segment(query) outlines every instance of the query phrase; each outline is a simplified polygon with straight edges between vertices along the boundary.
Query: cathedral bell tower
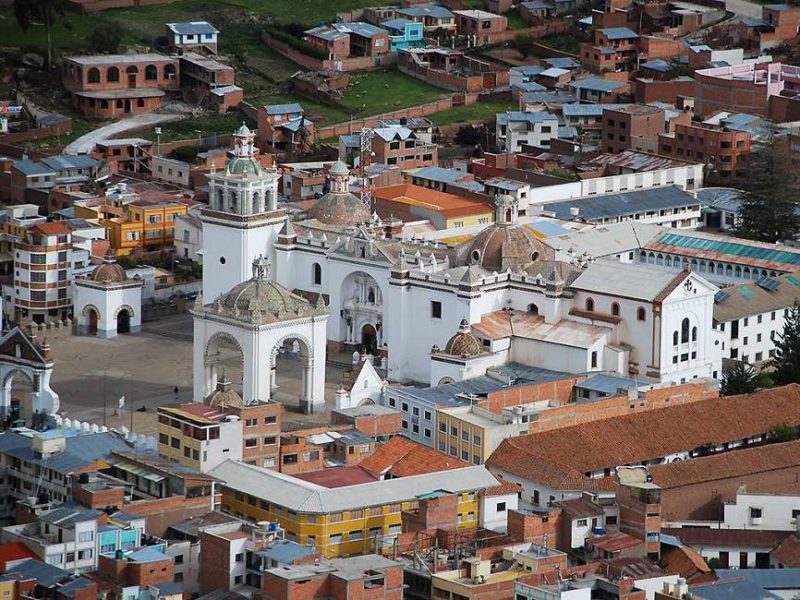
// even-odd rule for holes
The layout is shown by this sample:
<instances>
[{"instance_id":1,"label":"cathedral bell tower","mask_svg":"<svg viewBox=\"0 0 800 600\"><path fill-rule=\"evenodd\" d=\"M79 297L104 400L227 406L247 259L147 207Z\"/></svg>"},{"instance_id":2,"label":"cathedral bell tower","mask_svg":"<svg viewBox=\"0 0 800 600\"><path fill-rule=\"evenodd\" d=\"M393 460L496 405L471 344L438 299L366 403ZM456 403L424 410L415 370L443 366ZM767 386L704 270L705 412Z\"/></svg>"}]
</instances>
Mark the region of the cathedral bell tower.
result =
<instances>
[{"instance_id":1,"label":"cathedral bell tower","mask_svg":"<svg viewBox=\"0 0 800 600\"><path fill-rule=\"evenodd\" d=\"M224 172L212 172L208 174L209 188L209 206L200 213L203 226L203 297L210 301L251 277L251 266L256 257L263 255L274 262L274 243L280 230L287 218L286 212L277 206L277 187L279 175L276 169L263 167L257 158L258 151L254 145L255 134L243 123L233 136L233 143Z\"/></svg>"}]
</instances>

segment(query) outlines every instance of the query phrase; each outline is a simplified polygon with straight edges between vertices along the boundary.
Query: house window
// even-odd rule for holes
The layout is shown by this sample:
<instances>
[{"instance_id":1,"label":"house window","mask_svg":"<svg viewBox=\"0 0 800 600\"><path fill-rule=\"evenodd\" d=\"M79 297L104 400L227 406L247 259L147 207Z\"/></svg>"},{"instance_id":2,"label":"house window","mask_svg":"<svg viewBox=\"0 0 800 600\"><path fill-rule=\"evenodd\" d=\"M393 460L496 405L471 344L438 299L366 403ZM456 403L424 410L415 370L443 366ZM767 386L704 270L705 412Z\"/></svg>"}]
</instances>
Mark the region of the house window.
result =
<instances>
[{"instance_id":1,"label":"house window","mask_svg":"<svg viewBox=\"0 0 800 600\"><path fill-rule=\"evenodd\" d=\"M620 307L618 303L616 302L612 303L611 308L612 315L617 316L621 315L620 314L620 308Z\"/></svg>"},{"instance_id":2,"label":"house window","mask_svg":"<svg viewBox=\"0 0 800 600\"><path fill-rule=\"evenodd\" d=\"M314 263L312 269L312 279L314 285L322 285L322 271L321 267L319 263Z\"/></svg>"},{"instance_id":3,"label":"house window","mask_svg":"<svg viewBox=\"0 0 800 600\"><path fill-rule=\"evenodd\" d=\"M442 319L442 303L439 301L431 301L431 317L435 319Z\"/></svg>"},{"instance_id":4,"label":"house window","mask_svg":"<svg viewBox=\"0 0 800 600\"><path fill-rule=\"evenodd\" d=\"M645 321L646 319L646 312L644 308L645 307L639 307L637 310L637 320L641 321Z\"/></svg>"},{"instance_id":5,"label":"house window","mask_svg":"<svg viewBox=\"0 0 800 600\"><path fill-rule=\"evenodd\" d=\"M577 526L580 527L586 527L588 522L587 519L578 519L576 523Z\"/></svg>"},{"instance_id":6,"label":"house window","mask_svg":"<svg viewBox=\"0 0 800 600\"><path fill-rule=\"evenodd\" d=\"M589 368L597 368L597 351L592 351L591 354L591 367Z\"/></svg>"},{"instance_id":7,"label":"house window","mask_svg":"<svg viewBox=\"0 0 800 600\"><path fill-rule=\"evenodd\" d=\"M498 502L496 506L496 511L499 512L505 512L506 510L506 502Z\"/></svg>"},{"instance_id":8,"label":"house window","mask_svg":"<svg viewBox=\"0 0 800 600\"><path fill-rule=\"evenodd\" d=\"M586 301L585 306L587 311L592 312L593 312L595 307L593 298L587 298Z\"/></svg>"}]
</instances>

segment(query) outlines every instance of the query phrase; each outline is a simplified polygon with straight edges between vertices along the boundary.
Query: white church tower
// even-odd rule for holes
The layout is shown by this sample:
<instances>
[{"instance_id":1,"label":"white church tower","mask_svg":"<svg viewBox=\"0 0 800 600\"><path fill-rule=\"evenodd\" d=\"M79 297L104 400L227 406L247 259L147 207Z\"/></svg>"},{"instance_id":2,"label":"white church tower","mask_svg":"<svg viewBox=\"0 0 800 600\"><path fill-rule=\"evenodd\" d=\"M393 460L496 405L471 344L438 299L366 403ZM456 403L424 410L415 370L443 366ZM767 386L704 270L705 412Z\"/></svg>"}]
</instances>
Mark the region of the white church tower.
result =
<instances>
[{"instance_id":1,"label":"white church tower","mask_svg":"<svg viewBox=\"0 0 800 600\"><path fill-rule=\"evenodd\" d=\"M285 210L277 208L277 186L279 176L276 169L264 169L256 158L257 151L254 145L254 134L244 124L234 135L234 144L224 172L213 172L208 175L209 185L209 206L201 211L201 219L203 226L203 297L210 302L240 283L250 279L252 265L256 257L263 256L274 264L274 243L280 230L287 218Z\"/></svg>"}]
</instances>

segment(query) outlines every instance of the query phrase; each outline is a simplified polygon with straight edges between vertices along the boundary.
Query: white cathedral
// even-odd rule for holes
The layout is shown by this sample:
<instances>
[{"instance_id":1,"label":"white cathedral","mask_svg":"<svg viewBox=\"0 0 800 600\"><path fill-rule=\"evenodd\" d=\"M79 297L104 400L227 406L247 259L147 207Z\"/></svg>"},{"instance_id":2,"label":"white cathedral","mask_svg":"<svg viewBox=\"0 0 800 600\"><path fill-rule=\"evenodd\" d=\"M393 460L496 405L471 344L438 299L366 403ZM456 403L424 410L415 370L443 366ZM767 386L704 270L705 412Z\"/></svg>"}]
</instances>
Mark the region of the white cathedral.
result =
<instances>
[{"instance_id":1,"label":"white cathedral","mask_svg":"<svg viewBox=\"0 0 800 600\"><path fill-rule=\"evenodd\" d=\"M222 335L234 340L244 353L244 399L266 400L274 386L274 355L288 339L298 347L305 374L301 406L311 412L323 406L325 349L368 352L385 358L389 380L434 385L485 374L487 368L508 362L571 372L606 371L653 382L680 382L699 377L716 377L721 369L720 337L711 325L716 287L687 268L676 274L648 266L595 261L585 255L568 262L554 260L553 251L517 220L517 204L509 195L496 197L496 220L468 241L452 246L402 237L402 223L380 221L349 190L349 169L339 161L330 168L330 191L316 202L304 220L292 221L277 201L278 171L262 167L257 159L253 133L243 125L236 133L226 170L210 174L209 206L203 210L203 292L195 310L195 398L204 398L216 388L216 342Z\"/></svg>"}]
</instances>

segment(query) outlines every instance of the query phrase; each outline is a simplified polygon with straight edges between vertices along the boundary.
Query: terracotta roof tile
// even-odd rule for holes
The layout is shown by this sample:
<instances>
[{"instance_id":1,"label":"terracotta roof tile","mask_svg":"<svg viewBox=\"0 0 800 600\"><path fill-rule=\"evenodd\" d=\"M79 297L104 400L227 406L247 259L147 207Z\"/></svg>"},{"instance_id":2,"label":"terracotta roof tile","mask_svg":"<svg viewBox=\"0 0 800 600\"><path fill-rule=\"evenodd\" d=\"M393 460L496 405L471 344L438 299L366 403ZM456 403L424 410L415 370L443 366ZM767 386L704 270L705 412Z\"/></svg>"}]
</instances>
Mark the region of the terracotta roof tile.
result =
<instances>
[{"instance_id":1,"label":"terracotta roof tile","mask_svg":"<svg viewBox=\"0 0 800 600\"><path fill-rule=\"evenodd\" d=\"M590 538L587 543L596 548L604 550L613 553L618 552L624 549L633 548L644 544L643 540L622 532L615 532L601 536Z\"/></svg>"},{"instance_id":2,"label":"terracotta roof tile","mask_svg":"<svg viewBox=\"0 0 800 600\"><path fill-rule=\"evenodd\" d=\"M373 195L379 205L381 201L392 203L407 204L411 206L417 206L440 213L445 216L458 216L474 214L493 213L494 208L487 203L411 184L402 184L375 189Z\"/></svg>"},{"instance_id":3,"label":"terracotta roof tile","mask_svg":"<svg viewBox=\"0 0 800 600\"><path fill-rule=\"evenodd\" d=\"M516 483L507 481L503 481L498 486L485 489L481 495L488 497L489 496L495 496L511 494L519 494L522 490L522 486Z\"/></svg>"},{"instance_id":4,"label":"terracotta roof tile","mask_svg":"<svg viewBox=\"0 0 800 600\"><path fill-rule=\"evenodd\" d=\"M555 502L554 506L562 508L571 518L585 518L603 515L604 511L602 507L585 497L572 499Z\"/></svg>"},{"instance_id":5,"label":"terracotta roof tile","mask_svg":"<svg viewBox=\"0 0 800 600\"><path fill-rule=\"evenodd\" d=\"M800 537L795 533L783 540L771 553L773 561L780 563L783 568L796 568L800 567Z\"/></svg>"},{"instance_id":6,"label":"terracotta roof tile","mask_svg":"<svg viewBox=\"0 0 800 600\"><path fill-rule=\"evenodd\" d=\"M677 537L681 542L689 546L696 547L710 546L719 547L743 546L773 549L793 533L786 531L754 530L740 529L717 529L694 527L684 528L665 528L661 530L662 533Z\"/></svg>"},{"instance_id":7,"label":"terracotta roof tile","mask_svg":"<svg viewBox=\"0 0 800 600\"><path fill-rule=\"evenodd\" d=\"M31 231L37 232L43 235L58 235L70 233L72 229L66 223L60 222L46 222L31 227Z\"/></svg>"},{"instance_id":8,"label":"terracotta roof tile","mask_svg":"<svg viewBox=\"0 0 800 600\"><path fill-rule=\"evenodd\" d=\"M783 443L739 449L712 456L667 464L650 466L648 470L653 477L655 483L664 489L676 488L711 481L745 476L751 474L783 469L800 465L800 439ZM772 489L775 492L784 491Z\"/></svg>"},{"instance_id":9,"label":"terracotta roof tile","mask_svg":"<svg viewBox=\"0 0 800 600\"><path fill-rule=\"evenodd\" d=\"M394 477L405 477L467 467L471 465L433 449L416 443L401 436L395 436L378 447L374 453L358 464L361 468L377 476L388 474Z\"/></svg>"},{"instance_id":10,"label":"terracotta roof tile","mask_svg":"<svg viewBox=\"0 0 800 600\"><path fill-rule=\"evenodd\" d=\"M665 572L669 574L676 574L684 578L691 583L697 583L705 581L712 580L715 576L712 570L705 562L699 553L695 550L689 547L681 546L683 547L670 547L664 550L661 555L661 563Z\"/></svg>"},{"instance_id":11,"label":"terracotta roof tile","mask_svg":"<svg viewBox=\"0 0 800 600\"><path fill-rule=\"evenodd\" d=\"M779 424L800 425L800 385L792 384L746 395L717 398L622 416L504 440L485 464L491 469L500 469L524 479L536 480L546 474L543 470L555 471L562 476L587 473L623 465L635 464L708 445L714 446L762 434Z\"/></svg>"}]
</instances>

